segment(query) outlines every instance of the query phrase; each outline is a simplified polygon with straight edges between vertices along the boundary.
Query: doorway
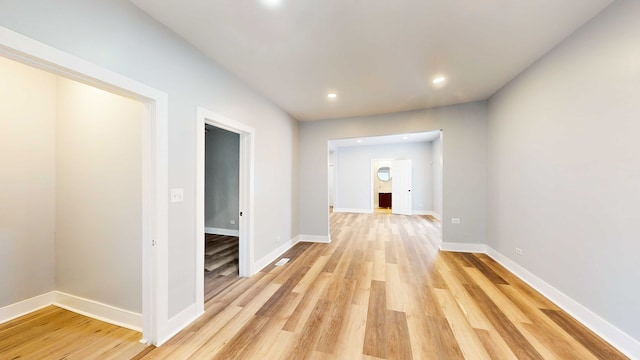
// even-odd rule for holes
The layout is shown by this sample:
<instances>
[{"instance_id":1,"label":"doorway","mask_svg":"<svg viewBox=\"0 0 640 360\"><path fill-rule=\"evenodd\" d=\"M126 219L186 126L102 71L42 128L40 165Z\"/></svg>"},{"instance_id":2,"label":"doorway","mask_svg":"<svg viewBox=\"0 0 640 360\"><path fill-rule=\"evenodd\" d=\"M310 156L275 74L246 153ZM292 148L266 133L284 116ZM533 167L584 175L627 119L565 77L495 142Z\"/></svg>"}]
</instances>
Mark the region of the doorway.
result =
<instances>
[{"instance_id":1,"label":"doorway","mask_svg":"<svg viewBox=\"0 0 640 360\"><path fill-rule=\"evenodd\" d=\"M197 311L200 315L204 311L205 237L206 171L205 126L229 132L238 136L238 207L234 219L227 219L231 225L237 225L237 234L239 239L238 264L238 272L240 277L247 277L252 275L255 271L253 263L254 256L253 247L253 206L255 130L249 126L202 108L198 108L196 127L197 131L196 202L196 252L195 257L196 301ZM231 224L231 221L237 221L236 224Z\"/></svg>"},{"instance_id":2,"label":"doorway","mask_svg":"<svg viewBox=\"0 0 640 360\"><path fill-rule=\"evenodd\" d=\"M392 164L393 160L389 159L374 159L372 162L372 193L373 213L386 213L390 214L392 209L392 191L393 177Z\"/></svg>"},{"instance_id":3,"label":"doorway","mask_svg":"<svg viewBox=\"0 0 640 360\"><path fill-rule=\"evenodd\" d=\"M205 263L205 302L218 291L224 288L220 284L233 282L239 275L239 185L239 134L206 124L205 125Z\"/></svg>"},{"instance_id":4,"label":"doorway","mask_svg":"<svg viewBox=\"0 0 640 360\"><path fill-rule=\"evenodd\" d=\"M88 85L141 102L144 107L142 125L142 170L140 175L142 188L140 209L141 219L142 264L141 268L142 286L142 304L141 325L144 342L156 344L162 343L171 331L168 327L168 250L167 240L168 200L167 188L168 180L168 166L167 115L168 103L166 94L93 64L2 27L0 27L0 56ZM55 297L40 297L33 303L26 301L22 303L22 312L55 302ZM94 307L101 304L93 303Z\"/></svg>"}]
</instances>

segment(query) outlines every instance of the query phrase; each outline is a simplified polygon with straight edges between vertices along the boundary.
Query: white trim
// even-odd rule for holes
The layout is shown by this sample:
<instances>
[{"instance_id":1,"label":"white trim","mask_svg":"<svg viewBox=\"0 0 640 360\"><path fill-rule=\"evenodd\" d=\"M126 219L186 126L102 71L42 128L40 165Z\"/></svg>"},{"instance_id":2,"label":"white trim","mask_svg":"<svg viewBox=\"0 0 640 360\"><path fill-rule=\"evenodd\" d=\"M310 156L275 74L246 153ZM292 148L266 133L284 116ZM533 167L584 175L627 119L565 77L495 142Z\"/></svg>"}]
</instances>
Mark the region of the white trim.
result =
<instances>
[{"instance_id":1,"label":"white trim","mask_svg":"<svg viewBox=\"0 0 640 360\"><path fill-rule=\"evenodd\" d=\"M412 210L412 215L413 215L432 216L439 220L440 220L440 215L437 213L431 210Z\"/></svg>"},{"instance_id":2,"label":"white trim","mask_svg":"<svg viewBox=\"0 0 640 360\"><path fill-rule=\"evenodd\" d=\"M89 317L115 325L141 332L142 330L142 314L133 312L95 301L58 291L55 291L55 300L52 305Z\"/></svg>"},{"instance_id":3,"label":"white trim","mask_svg":"<svg viewBox=\"0 0 640 360\"><path fill-rule=\"evenodd\" d=\"M373 213L373 210L371 209L361 209L341 208L335 208L334 206L333 211L335 213L361 213L366 214Z\"/></svg>"},{"instance_id":4,"label":"white trim","mask_svg":"<svg viewBox=\"0 0 640 360\"><path fill-rule=\"evenodd\" d=\"M198 304L194 303L176 315L169 319L169 327L173 332L166 334L165 338L159 339L159 346L163 344L185 328L203 314L204 314L204 311L199 310L197 305Z\"/></svg>"},{"instance_id":5,"label":"white trim","mask_svg":"<svg viewBox=\"0 0 640 360\"><path fill-rule=\"evenodd\" d=\"M254 273L257 273L270 264L287 251L294 246L300 241L300 236L295 237L295 238L283 243L277 248L268 254L256 261L253 265Z\"/></svg>"},{"instance_id":6,"label":"white trim","mask_svg":"<svg viewBox=\"0 0 640 360\"><path fill-rule=\"evenodd\" d=\"M141 332L142 330L143 319L142 314L129 311L88 299L69 294L59 291L53 291L28 299L0 308L0 324L52 305L92 318L136 331Z\"/></svg>"},{"instance_id":7,"label":"white trim","mask_svg":"<svg viewBox=\"0 0 640 360\"><path fill-rule=\"evenodd\" d=\"M143 127L143 190L142 201L142 279L143 338L153 344L167 332L168 310L168 164L168 95L163 92L32 39L0 26L0 55L110 92L140 101L145 104L147 118ZM152 240L157 245L152 247Z\"/></svg>"},{"instance_id":8,"label":"white trim","mask_svg":"<svg viewBox=\"0 0 640 360\"><path fill-rule=\"evenodd\" d=\"M440 245L440 250L444 251L453 252L459 252L480 253L487 253L487 245L483 244L463 243L441 242Z\"/></svg>"},{"instance_id":9,"label":"white trim","mask_svg":"<svg viewBox=\"0 0 640 360\"><path fill-rule=\"evenodd\" d=\"M206 234L211 234L229 236L239 236L239 230L231 229L215 228L209 227L205 227L204 229Z\"/></svg>"},{"instance_id":10,"label":"white trim","mask_svg":"<svg viewBox=\"0 0 640 360\"><path fill-rule=\"evenodd\" d=\"M640 342L633 338L570 297L530 272L523 267L499 252L487 245L487 255L495 260L530 286L535 289L595 333L627 356L633 359L640 359Z\"/></svg>"},{"instance_id":11,"label":"white trim","mask_svg":"<svg viewBox=\"0 0 640 360\"><path fill-rule=\"evenodd\" d=\"M331 239L330 236L307 235L301 235L303 234L299 235L300 242L324 243L331 243Z\"/></svg>"},{"instance_id":12,"label":"white trim","mask_svg":"<svg viewBox=\"0 0 640 360\"><path fill-rule=\"evenodd\" d=\"M50 305L54 302L56 292L52 291L47 293L37 296L12 304L0 308L0 324L4 323L37 310L41 309Z\"/></svg>"},{"instance_id":13,"label":"white trim","mask_svg":"<svg viewBox=\"0 0 640 360\"><path fill-rule=\"evenodd\" d=\"M195 287L195 302L198 314L204 311L204 243L205 223L204 219L205 195L204 173L205 169L205 124L210 125L239 134L240 138L239 159L239 210L243 215L239 217L239 275L245 278L254 274L254 180L255 158L255 129L249 126L198 106L196 120L196 171L195 232L196 236L195 241L196 252L194 261L196 265L194 269Z\"/></svg>"}]
</instances>

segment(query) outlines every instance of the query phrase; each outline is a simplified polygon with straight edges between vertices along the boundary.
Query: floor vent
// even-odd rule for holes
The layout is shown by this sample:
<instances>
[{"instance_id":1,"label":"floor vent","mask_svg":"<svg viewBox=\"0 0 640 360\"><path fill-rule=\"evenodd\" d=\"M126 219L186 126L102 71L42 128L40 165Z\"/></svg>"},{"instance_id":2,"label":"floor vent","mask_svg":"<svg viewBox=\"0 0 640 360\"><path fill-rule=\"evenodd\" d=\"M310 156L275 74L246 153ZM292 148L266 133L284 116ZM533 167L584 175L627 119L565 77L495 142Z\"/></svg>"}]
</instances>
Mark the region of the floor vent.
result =
<instances>
[{"instance_id":1,"label":"floor vent","mask_svg":"<svg viewBox=\"0 0 640 360\"><path fill-rule=\"evenodd\" d=\"M290 259L288 258L283 258L281 259L277 262L274 264L277 266L282 266L286 264Z\"/></svg>"}]
</instances>

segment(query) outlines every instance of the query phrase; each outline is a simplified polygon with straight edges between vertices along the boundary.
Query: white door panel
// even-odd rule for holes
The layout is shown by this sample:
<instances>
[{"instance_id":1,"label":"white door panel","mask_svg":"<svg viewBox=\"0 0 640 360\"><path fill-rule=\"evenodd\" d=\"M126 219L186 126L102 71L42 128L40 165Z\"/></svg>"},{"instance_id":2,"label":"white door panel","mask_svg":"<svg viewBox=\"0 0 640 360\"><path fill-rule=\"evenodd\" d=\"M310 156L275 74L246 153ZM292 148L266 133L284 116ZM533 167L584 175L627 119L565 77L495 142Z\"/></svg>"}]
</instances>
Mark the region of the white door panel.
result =
<instances>
[{"instance_id":1,"label":"white door panel","mask_svg":"<svg viewBox=\"0 0 640 360\"><path fill-rule=\"evenodd\" d=\"M411 192L412 186L412 173L411 160L394 160L392 168L392 213L397 214L408 215L412 215L412 196Z\"/></svg>"}]
</instances>

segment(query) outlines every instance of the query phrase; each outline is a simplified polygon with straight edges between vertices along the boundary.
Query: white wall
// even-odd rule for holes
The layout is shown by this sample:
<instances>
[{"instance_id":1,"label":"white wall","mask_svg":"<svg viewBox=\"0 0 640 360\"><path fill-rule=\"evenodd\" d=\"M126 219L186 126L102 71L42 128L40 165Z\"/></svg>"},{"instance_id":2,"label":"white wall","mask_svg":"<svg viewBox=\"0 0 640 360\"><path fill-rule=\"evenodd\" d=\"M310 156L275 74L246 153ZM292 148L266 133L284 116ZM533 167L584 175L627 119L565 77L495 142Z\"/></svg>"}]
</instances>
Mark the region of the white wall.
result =
<instances>
[{"instance_id":1,"label":"white wall","mask_svg":"<svg viewBox=\"0 0 640 360\"><path fill-rule=\"evenodd\" d=\"M618 0L492 97L489 103L488 147L489 163L489 209L488 234L489 244L528 270L634 338L640 341L640 289L638 285L640 242L640 149L638 138L640 131L640 2L632 0ZM524 256L515 256L514 247L523 248ZM450 137L445 133L445 150Z\"/></svg>"},{"instance_id":2,"label":"white wall","mask_svg":"<svg viewBox=\"0 0 640 360\"><path fill-rule=\"evenodd\" d=\"M0 57L0 135L0 197L0 307L6 306L54 290L55 280L54 234L55 230L55 136L56 114L56 76L28 67Z\"/></svg>"},{"instance_id":3,"label":"white wall","mask_svg":"<svg viewBox=\"0 0 640 360\"><path fill-rule=\"evenodd\" d=\"M205 227L210 228L233 230L239 230L239 165L240 135L218 128L210 128L205 135Z\"/></svg>"},{"instance_id":4,"label":"white wall","mask_svg":"<svg viewBox=\"0 0 640 360\"><path fill-rule=\"evenodd\" d=\"M442 148L443 150L442 138L443 136L441 132L439 137L432 142L432 151L433 181L433 210L437 215L441 217L443 213L443 183L442 179L443 167L443 155Z\"/></svg>"},{"instance_id":5,"label":"white wall","mask_svg":"<svg viewBox=\"0 0 640 360\"><path fill-rule=\"evenodd\" d=\"M2 0L0 4L0 25L18 32L167 93L169 98L169 187L185 189L185 202L169 204L169 316L172 317L195 302L195 227L196 111L199 106L254 127L256 131L255 186L255 258L259 259L279 246L274 240L279 235L283 241L298 235L298 156L298 123L281 110L249 88L241 81L125 0L62 0L53 2L46 0ZM326 160L323 164L326 173Z\"/></svg>"},{"instance_id":6,"label":"white wall","mask_svg":"<svg viewBox=\"0 0 640 360\"><path fill-rule=\"evenodd\" d=\"M446 140L443 144L444 163L443 172L443 182L445 218L443 222L443 238L445 242L472 243L485 243L486 209L486 101L466 104L392 114L300 123L300 234L319 236L328 236L328 203L326 192L321 190L327 189L327 142L331 139L374 136L420 132L443 129ZM450 217L462 218L461 224L450 224Z\"/></svg>"},{"instance_id":7,"label":"white wall","mask_svg":"<svg viewBox=\"0 0 640 360\"><path fill-rule=\"evenodd\" d=\"M142 312L142 178L142 122L144 115L144 107L141 103L63 78L58 78L56 144L56 290L137 313Z\"/></svg>"},{"instance_id":8,"label":"white wall","mask_svg":"<svg viewBox=\"0 0 640 360\"><path fill-rule=\"evenodd\" d=\"M432 210L432 196L433 176L431 162L432 158L431 143L427 142L414 143L366 146L346 147L336 149L338 169L337 185L338 201L335 205L336 209L350 209L364 212L373 210L372 203L377 204L377 191L379 186L388 187L387 192L391 192L391 187L388 183L376 182L375 168L372 172L372 160L381 159L412 160L412 205L414 211L424 212Z\"/></svg>"}]
</instances>

